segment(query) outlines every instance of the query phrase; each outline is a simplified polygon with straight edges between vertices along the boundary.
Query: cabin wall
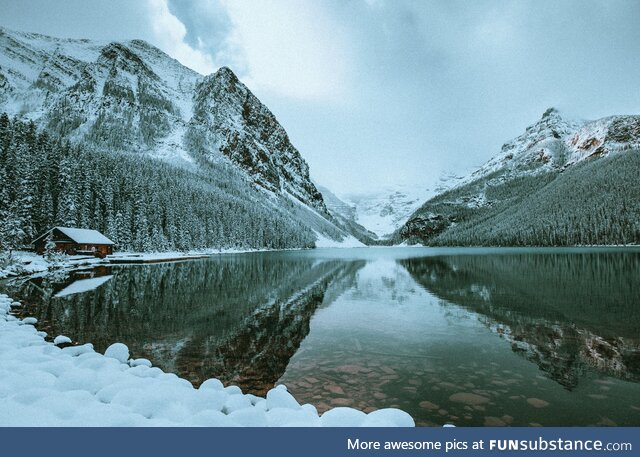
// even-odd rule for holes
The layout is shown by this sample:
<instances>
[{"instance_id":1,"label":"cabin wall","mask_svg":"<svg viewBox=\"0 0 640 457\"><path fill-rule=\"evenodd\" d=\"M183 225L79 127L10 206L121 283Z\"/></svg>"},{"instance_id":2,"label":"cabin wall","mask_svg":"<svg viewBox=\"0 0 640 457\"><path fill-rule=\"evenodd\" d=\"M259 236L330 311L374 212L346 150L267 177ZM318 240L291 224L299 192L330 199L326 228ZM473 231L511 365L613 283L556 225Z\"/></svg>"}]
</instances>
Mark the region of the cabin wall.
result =
<instances>
[{"instance_id":1,"label":"cabin wall","mask_svg":"<svg viewBox=\"0 0 640 457\"><path fill-rule=\"evenodd\" d=\"M62 252L69 255L75 255L79 254L92 255L99 257L104 257L113 253L113 249L111 245L81 244L66 242L60 242L54 241L55 245L54 251L58 252ZM35 244L35 249L38 254L43 255L46 249L46 241L40 241Z\"/></svg>"}]
</instances>

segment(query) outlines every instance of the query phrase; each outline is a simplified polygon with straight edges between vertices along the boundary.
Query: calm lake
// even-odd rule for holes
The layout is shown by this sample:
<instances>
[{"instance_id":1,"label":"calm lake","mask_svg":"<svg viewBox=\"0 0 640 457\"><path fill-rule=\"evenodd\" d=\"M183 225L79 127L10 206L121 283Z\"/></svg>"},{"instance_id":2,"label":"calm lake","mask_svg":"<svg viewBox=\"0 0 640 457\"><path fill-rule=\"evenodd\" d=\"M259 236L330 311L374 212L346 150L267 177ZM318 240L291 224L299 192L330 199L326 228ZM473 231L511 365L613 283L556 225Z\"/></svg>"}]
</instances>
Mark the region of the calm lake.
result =
<instances>
[{"instance_id":1,"label":"calm lake","mask_svg":"<svg viewBox=\"0 0 640 457\"><path fill-rule=\"evenodd\" d=\"M145 357L164 370L174 372L198 384L212 376L261 396L276 383L284 383L298 400L316 405L319 411L338 406L352 406L366 411L393 406L409 412L419 425L627 425L640 426L640 248L504 249L364 248L219 255L206 259L164 264L113 266L3 282L0 289L27 304L25 313L39 318L38 327L53 336L64 333L78 343L92 342L99 352L117 340L128 345L133 357Z\"/></svg>"}]
</instances>

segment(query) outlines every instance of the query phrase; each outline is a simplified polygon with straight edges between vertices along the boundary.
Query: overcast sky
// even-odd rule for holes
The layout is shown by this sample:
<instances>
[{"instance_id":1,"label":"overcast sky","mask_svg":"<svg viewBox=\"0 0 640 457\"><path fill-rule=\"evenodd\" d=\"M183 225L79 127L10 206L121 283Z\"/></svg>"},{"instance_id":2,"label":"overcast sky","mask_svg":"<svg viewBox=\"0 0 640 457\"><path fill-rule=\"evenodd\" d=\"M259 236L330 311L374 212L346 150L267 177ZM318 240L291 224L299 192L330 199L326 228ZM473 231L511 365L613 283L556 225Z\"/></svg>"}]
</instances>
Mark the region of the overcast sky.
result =
<instances>
[{"instance_id":1,"label":"overcast sky","mask_svg":"<svg viewBox=\"0 0 640 457\"><path fill-rule=\"evenodd\" d=\"M503 144L539 118L546 108L553 106L572 116L590 119L613 114L640 114L640 2L636 0L434 1L372 0L65 0L0 0L0 24L11 28L61 36L113 40L141 38L151 42L186 65L206 75L227 64L276 115L309 165L313 179L340 193L405 184L431 188L444 172L464 173L495 155Z\"/></svg>"}]
</instances>

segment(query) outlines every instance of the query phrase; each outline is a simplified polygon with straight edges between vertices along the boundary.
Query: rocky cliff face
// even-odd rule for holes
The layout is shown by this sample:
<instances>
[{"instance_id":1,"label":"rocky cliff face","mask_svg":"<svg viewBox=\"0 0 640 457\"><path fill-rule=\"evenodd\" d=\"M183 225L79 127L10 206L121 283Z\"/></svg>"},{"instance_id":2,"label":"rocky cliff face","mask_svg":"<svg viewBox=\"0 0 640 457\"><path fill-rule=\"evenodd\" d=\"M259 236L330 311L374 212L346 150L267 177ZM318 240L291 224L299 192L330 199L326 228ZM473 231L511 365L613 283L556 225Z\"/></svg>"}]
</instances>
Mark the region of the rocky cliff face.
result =
<instances>
[{"instance_id":1,"label":"rocky cliff face","mask_svg":"<svg viewBox=\"0 0 640 457\"><path fill-rule=\"evenodd\" d=\"M197 84L194 97L194 111L188 127L188 136L191 149L196 151L206 160L215 160L220 153L246 172L257 185L276 193L285 192L321 212L327 212L322 196L310 179L308 166L298 151L291 143L286 132L266 106L261 103L237 77L230 69L223 67L215 73L204 78Z\"/></svg>"},{"instance_id":2,"label":"rocky cliff face","mask_svg":"<svg viewBox=\"0 0 640 457\"><path fill-rule=\"evenodd\" d=\"M292 198L324 215L327 211L322 196L310 180L308 165L290 141L286 132L273 115L228 68L222 68L212 75L202 76L183 66L158 49L141 40L101 43L85 40L70 40L0 29L0 111L34 120L38 124L63 137L109 151L139 153L188 166L205 162L226 162L259 187L277 195Z\"/></svg>"}]
</instances>

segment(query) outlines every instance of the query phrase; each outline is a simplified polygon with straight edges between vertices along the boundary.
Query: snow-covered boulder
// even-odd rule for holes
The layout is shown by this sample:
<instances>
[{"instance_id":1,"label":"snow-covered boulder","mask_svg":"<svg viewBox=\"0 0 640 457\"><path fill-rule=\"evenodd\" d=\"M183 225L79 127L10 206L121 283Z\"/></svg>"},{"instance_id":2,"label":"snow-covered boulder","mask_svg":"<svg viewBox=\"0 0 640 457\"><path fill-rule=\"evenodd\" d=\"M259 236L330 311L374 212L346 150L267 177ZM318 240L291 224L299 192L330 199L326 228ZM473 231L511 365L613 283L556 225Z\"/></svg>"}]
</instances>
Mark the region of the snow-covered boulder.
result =
<instances>
[{"instance_id":1,"label":"snow-covered boulder","mask_svg":"<svg viewBox=\"0 0 640 457\"><path fill-rule=\"evenodd\" d=\"M212 378L205 381L200 385L199 390L223 390L224 386L221 381L218 380L218 379Z\"/></svg>"},{"instance_id":2,"label":"snow-covered boulder","mask_svg":"<svg viewBox=\"0 0 640 457\"><path fill-rule=\"evenodd\" d=\"M145 366L146 367L150 368L152 367L152 363L148 359L142 358L136 358L138 359L131 360L129 363L131 367Z\"/></svg>"},{"instance_id":3,"label":"snow-covered boulder","mask_svg":"<svg viewBox=\"0 0 640 457\"><path fill-rule=\"evenodd\" d=\"M62 335L57 335L59 336L55 337L53 342L55 346L56 345L67 344L72 343L72 341L69 337Z\"/></svg>"},{"instance_id":4,"label":"snow-covered boulder","mask_svg":"<svg viewBox=\"0 0 640 457\"><path fill-rule=\"evenodd\" d=\"M120 343L114 343L108 347L104 353L105 357L113 358L123 363L127 363L129 356L129 351L128 347L124 344Z\"/></svg>"},{"instance_id":5,"label":"snow-covered boulder","mask_svg":"<svg viewBox=\"0 0 640 457\"><path fill-rule=\"evenodd\" d=\"M275 408L298 409L300 408L300 405L290 393L286 389L284 386L277 386L276 388L272 389L268 392L266 397L267 405L266 405L268 410L271 410Z\"/></svg>"},{"instance_id":6,"label":"snow-covered boulder","mask_svg":"<svg viewBox=\"0 0 640 457\"><path fill-rule=\"evenodd\" d=\"M339 407L326 411L320 418L322 426L327 427L357 427L362 426L367 417L367 416L364 412L348 407Z\"/></svg>"},{"instance_id":7,"label":"snow-covered boulder","mask_svg":"<svg viewBox=\"0 0 640 457\"><path fill-rule=\"evenodd\" d=\"M374 426L401 427L415 427L415 423L412 417L407 413L401 410L394 408L386 408L374 411L368 414L362 425L367 427Z\"/></svg>"}]
</instances>

